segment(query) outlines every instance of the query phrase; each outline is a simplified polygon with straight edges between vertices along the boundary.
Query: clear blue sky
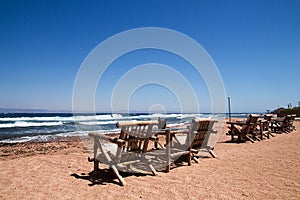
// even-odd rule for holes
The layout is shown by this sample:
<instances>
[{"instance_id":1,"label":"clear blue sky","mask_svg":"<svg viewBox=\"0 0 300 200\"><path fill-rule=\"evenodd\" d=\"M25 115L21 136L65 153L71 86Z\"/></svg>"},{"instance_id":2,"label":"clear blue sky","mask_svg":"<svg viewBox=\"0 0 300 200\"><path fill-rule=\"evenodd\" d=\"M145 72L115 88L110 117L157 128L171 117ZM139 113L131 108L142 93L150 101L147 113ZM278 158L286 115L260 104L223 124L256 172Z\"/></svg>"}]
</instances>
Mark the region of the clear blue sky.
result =
<instances>
[{"instance_id":1,"label":"clear blue sky","mask_svg":"<svg viewBox=\"0 0 300 200\"><path fill-rule=\"evenodd\" d=\"M73 0L35 1L28 0L24 1L2 0L0 4L0 91L0 108L40 108L54 110L71 109L73 86L78 69L89 52L104 40L113 35L129 29L143 27L160 27L172 29L184 33L202 45L210 55L216 64L222 76L227 95L231 97L233 112L262 112L292 103L295 107L300 99L300 1L283 0L231 1L163 1L159 0L145 1L77 1ZM149 50L149 55L144 52L141 56L138 51L134 56L128 55L118 60L107 74L106 83L99 87L97 94L97 107L100 111L109 110L109 96L115 82L110 82L109 74L121 73L118 66L126 65L134 67L139 64L151 62L161 62L174 59L170 65L184 66L184 62L163 52ZM169 104L165 107L171 111L177 106L171 105L175 102L166 91L164 96L144 96L148 91L163 90L154 86L147 86L138 91L132 98L136 98L136 109L143 110L153 104ZM203 95L202 103L203 111L209 111L207 95ZM181 70L189 79L193 79L188 71ZM199 87L205 91L203 82L193 88ZM165 101L169 98L170 102Z\"/></svg>"}]
</instances>

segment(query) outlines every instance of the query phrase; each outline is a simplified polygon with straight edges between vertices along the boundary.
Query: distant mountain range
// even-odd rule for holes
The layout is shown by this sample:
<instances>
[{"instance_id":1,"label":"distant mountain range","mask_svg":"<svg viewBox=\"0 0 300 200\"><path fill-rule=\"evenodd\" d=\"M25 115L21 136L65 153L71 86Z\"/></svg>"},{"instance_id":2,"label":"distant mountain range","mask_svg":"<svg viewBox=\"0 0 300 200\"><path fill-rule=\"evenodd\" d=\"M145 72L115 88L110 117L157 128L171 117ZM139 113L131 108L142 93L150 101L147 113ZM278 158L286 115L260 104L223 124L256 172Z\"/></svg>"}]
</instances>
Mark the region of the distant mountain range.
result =
<instances>
[{"instance_id":1,"label":"distant mountain range","mask_svg":"<svg viewBox=\"0 0 300 200\"><path fill-rule=\"evenodd\" d=\"M0 113L70 113L73 111L67 110L57 110L53 111L55 110L39 109L29 109L13 108L0 108Z\"/></svg>"},{"instance_id":2,"label":"distant mountain range","mask_svg":"<svg viewBox=\"0 0 300 200\"><path fill-rule=\"evenodd\" d=\"M56 110L38 109L32 109L14 108L0 108L0 113L73 113L73 111L71 110ZM80 111L76 113L93 113L95 112L87 111ZM148 113L145 111L146 112L136 111L130 111L130 113ZM97 113L111 113L111 111L97 111ZM128 111L118 111L120 112L115 112L118 113L128 113Z\"/></svg>"}]
</instances>

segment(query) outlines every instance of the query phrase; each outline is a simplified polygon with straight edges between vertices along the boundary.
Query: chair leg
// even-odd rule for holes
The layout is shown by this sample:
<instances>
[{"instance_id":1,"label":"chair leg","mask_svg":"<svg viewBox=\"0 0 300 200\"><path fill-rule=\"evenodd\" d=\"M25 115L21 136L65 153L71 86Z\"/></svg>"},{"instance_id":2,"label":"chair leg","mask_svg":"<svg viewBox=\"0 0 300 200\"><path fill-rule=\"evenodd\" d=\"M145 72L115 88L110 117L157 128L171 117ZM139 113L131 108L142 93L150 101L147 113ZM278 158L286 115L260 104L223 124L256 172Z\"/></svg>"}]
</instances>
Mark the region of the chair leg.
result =
<instances>
[{"instance_id":1,"label":"chair leg","mask_svg":"<svg viewBox=\"0 0 300 200\"><path fill-rule=\"evenodd\" d=\"M166 132L166 153L167 157L166 162L166 172L169 172L171 167L171 161L170 163L171 159L170 160L171 152L171 146L170 148L171 142L171 137L170 132L168 129Z\"/></svg>"},{"instance_id":2,"label":"chair leg","mask_svg":"<svg viewBox=\"0 0 300 200\"><path fill-rule=\"evenodd\" d=\"M208 151L211 155L213 158L217 158L217 155L212 151L214 150L210 149Z\"/></svg>"},{"instance_id":3,"label":"chair leg","mask_svg":"<svg viewBox=\"0 0 300 200\"><path fill-rule=\"evenodd\" d=\"M99 161L95 160L94 161L94 171L100 170L99 169Z\"/></svg>"},{"instance_id":4,"label":"chair leg","mask_svg":"<svg viewBox=\"0 0 300 200\"><path fill-rule=\"evenodd\" d=\"M187 154L187 157L188 165L191 166L191 160L193 156L191 152Z\"/></svg>"},{"instance_id":5,"label":"chair leg","mask_svg":"<svg viewBox=\"0 0 300 200\"><path fill-rule=\"evenodd\" d=\"M114 165L112 165L111 168L113 171L115 175L118 179L123 187L124 186L126 185L125 179L124 181L123 177L119 174L117 167Z\"/></svg>"},{"instance_id":6,"label":"chair leg","mask_svg":"<svg viewBox=\"0 0 300 200\"><path fill-rule=\"evenodd\" d=\"M193 155L193 159L196 163L200 163L199 159L194 156Z\"/></svg>"},{"instance_id":7,"label":"chair leg","mask_svg":"<svg viewBox=\"0 0 300 200\"><path fill-rule=\"evenodd\" d=\"M152 173L154 176L158 176L158 174L154 167L153 168L152 164L148 165L148 166L152 172Z\"/></svg>"},{"instance_id":8,"label":"chair leg","mask_svg":"<svg viewBox=\"0 0 300 200\"><path fill-rule=\"evenodd\" d=\"M96 173L99 169L99 161L94 158L92 158L88 157L88 161L91 162L95 163L94 164L94 168L93 173Z\"/></svg>"},{"instance_id":9,"label":"chair leg","mask_svg":"<svg viewBox=\"0 0 300 200\"><path fill-rule=\"evenodd\" d=\"M168 173L169 172L170 172L171 165L170 167L171 164L169 163L167 163L165 171Z\"/></svg>"},{"instance_id":10,"label":"chair leg","mask_svg":"<svg viewBox=\"0 0 300 200\"><path fill-rule=\"evenodd\" d=\"M251 138L249 136L245 135L245 137L253 143L255 143L255 141Z\"/></svg>"}]
</instances>

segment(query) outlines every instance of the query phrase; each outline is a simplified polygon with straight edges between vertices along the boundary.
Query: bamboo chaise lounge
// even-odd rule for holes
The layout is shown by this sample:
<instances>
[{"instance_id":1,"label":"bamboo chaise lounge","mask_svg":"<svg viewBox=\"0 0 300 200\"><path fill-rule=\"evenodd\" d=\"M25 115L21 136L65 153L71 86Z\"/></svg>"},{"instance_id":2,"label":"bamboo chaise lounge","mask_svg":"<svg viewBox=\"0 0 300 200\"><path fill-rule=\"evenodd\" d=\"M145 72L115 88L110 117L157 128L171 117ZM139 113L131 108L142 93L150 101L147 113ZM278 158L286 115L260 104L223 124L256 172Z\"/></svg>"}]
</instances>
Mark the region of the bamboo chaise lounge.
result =
<instances>
[{"instance_id":1,"label":"bamboo chaise lounge","mask_svg":"<svg viewBox=\"0 0 300 200\"><path fill-rule=\"evenodd\" d=\"M270 135L274 137L274 136L271 132L269 124L269 121L264 119L262 120L260 120L258 121L260 133L260 140L262 140L266 138L269 139L270 137Z\"/></svg>"},{"instance_id":2,"label":"bamboo chaise lounge","mask_svg":"<svg viewBox=\"0 0 300 200\"><path fill-rule=\"evenodd\" d=\"M214 147L208 144L210 134L216 134L217 132L213 130L213 126L216 121L211 119L205 119L197 118L193 119L191 125L186 129L180 129L176 130L169 129L166 134L167 138L167 143L166 147L168 157L166 169L167 173L169 170L170 172L171 164L181 157L185 156L188 165L191 165L191 160L193 160L198 163L199 163L198 157L200 152L203 151L210 153L213 158L216 158L217 156L213 151Z\"/></svg>"},{"instance_id":3,"label":"bamboo chaise lounge","mask_svg":"<svg viewBox=\"0 0 300 200\"><path fill-rule=\"evenodd\" d=\"M296 130L296 128L294 124L293 123L296 117L296 114L292 114L290 118L289 124L290 128L290 131L292 131Z\"/></svg>"},{"instance_id":4,"label":"bamboo chaise lounge","mask_svg":"<svg viewBox=\"0 0 300 200\"><path fill-rule=\"evenodd\" d=\"M291 122L292 116L290 115L286 115L286 116L274 119L271 122L271 128L272 132L277 133L289 133L291 130Z\"/></svg>"},{"instance_id":5,"label":"bamboo chaise lounge","mask_svg":"<svg viewBox=\"0 0 300 200\"><path fill-rule=\"evenodd\" d=\"M217 131L213 129L214 124L218 121L211 119L205 119L197 118L192 121L192 125L189 139L190 140L186 142L188 143L191 141L190 147L189 145L190 150L191 158L197 162L198 164L199 162L198 158L197 160L198 155L197 154L201 151L205 151L209 153L213 158L217 158L217 156L214 152L214 146L211 146L211 144L209 144L209 140L212 135L213 134L217 134Z\"/></svg>"},{"instance_id":6,"label":"bamboo chaise lounge","mask_svg":"<svg viewBox=\"0 0 300 200\"><path fill-rule=\"evenodd\" d=\"M230 125L228 128L229 128L227 135L230 135L232 141L246 141L248 140L252 142L252 143L256 142L253 140L257 140L260 141L260 139L259 137L260 131L258 127L258 121L259 115L251 114L249 114L247 119L246 121L228 122L226 123ZM236 136L237 138L237 139L235 138Z\"/></svg>"},{"instance_id":7,"label":"bamboo chaise lounge","mask_svg":"<svg viewBox=\"0 0 300 200\"><path fill-rule=\"evenodd\" d=\"M264 114L264 119L270 122L274 116L273 114Z\"/></svg>"},{"instance_id":8,"label":"bamboo chaise lounge","mask_svg":"<svg viewBox=\"0 0 300 200\"><path fill-rule=\"evenodd\" d=\"M276 137L274 136L276 135L272 134L272 129L271 129L273 117L274 117L274 114L265 114L264 116L264 120L260 120L264 122L264 123L260 125L262 125L261 129L262 133L264 131L268 131L268 134L272 136L272 137ZM268 123L268 127L266 126ZM268 136L267 138L269 138ZM268 122L265 122L266 121Z\"/></svg>"},{"instance_id":9,"label":"bamboo chaise lounge","mask_svg":"<svg viewBox=\"0 0 300 200\"><path fill-rule=\"evenodd\" d=\"M94 138L94 157L89 159L90 162L94 162L94 173L99 169L99 162L106 164L112 169L115 175L123 186L126 184L124 178L120 175L119 171L123 171L132 170L132 165L137 164L141 164L147 167L151 171L153 175L157 175L156 171L149 160L146 158L146 153L149 149L149 142L157 139L156 138L153 132L154 128L158 129L158 126L162 123L158 120L153 121L125 121L119 122L115 125L122 130L121 131L119 137L111 138L102 134L98 133L90 133L89 136Z\"/></svg>"}]
</instances>

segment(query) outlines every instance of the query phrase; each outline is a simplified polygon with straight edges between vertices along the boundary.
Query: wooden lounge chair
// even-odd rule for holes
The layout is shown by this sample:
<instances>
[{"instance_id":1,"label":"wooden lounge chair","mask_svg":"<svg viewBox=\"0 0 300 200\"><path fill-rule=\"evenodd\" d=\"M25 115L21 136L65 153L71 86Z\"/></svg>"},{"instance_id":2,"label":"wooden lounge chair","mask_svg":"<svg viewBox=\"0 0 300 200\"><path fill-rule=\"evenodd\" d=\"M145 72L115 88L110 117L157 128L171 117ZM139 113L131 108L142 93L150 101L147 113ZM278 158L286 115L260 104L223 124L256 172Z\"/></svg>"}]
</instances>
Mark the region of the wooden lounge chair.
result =
<instances>
[{"instance_id":1,"label":"wooden lounge chair","mask_svg":"<svg viewBox=\"0 0 300 200\"><path fill-rule=\"evenodd\" d=\"M260 127L262 134L264 134L265 136L267 135L263 133L264 131L268 131L266 132L264 133L267 133L268 132L269 137L270 136L275 137L275 136L276 135L272 134L271 129L272 122L274 115L275 114L265 114L264 116L264 120L260 120L264 122L264 123L260 125ZM268 128L267 126L268 123ZM269 138L268 136L267 138Z\"/></svg>"},{"instance_id":2,"label":"wooden lounge chair","mask_svg":"<svg viewBox=\"0 0 300 200\"><path fill-rule=\"evenodd\" d=\"M271 131L275 133L289 133L290 131L290 125L291 115L286 115L286 116L279 118L272 119L271 124Z\"/></svg>"},{"instance_id":3,"label":"wooden lounge chair","mask_svg":"<svg viewBox=\"0 0 300 200\"><path fill-rule=\"evenodd\" d=\"M292 114L289 120L289 123L290 131L292 131L296 130L296 128L294 124L293 123L295 119L296 115L297 114Z\"/></svg>"},{"instance_id":4,"label":"wooden lounge chair","mask_svg":"<svg viewBox=\"0 0 300 200\"><path fill-rule=\"evenodd\" d=\"M227 134L227 135L231 135L231 139L232 141L236 141L235 137L237 136L237 141L244 141L248 140L252 142L252 143L256 142L253 140L260 140L258 136L259 134L259 130L257 127L257 123L259 116L260 115L250 114L247 119L246 121L228 122L226 123L229 124L230 124L228 133Z\"/></svg>"},{"instance_id":5,"label":"wooden lounge chair","mask_svg":"<svg viewBox=\"0 0 300 200\"><path fill-rule=\"evenodd\" d=\"M191 143L189 147L190 149L191 158L195 160L198 164L199 162L197 159L197 154L202 150L206 151L214 158L218 157L217 156L213 151L214 147L210 146L208 143L209 137L213 134L217 134L217 131L213 129L214 124L218 121L210 119L204 119L198 118L193 120L190 134L189 141L187 139L187 144Z\"/></svg>"},{"instance_id":6,"label":"wooden lounge chair","mask_svg":"<svg viewBox=\"0 0 300 200\"><path fill-rule=\"evenodd\" d=\"M154 175L158 175L156 171L152 165L146 157L146 153L149 149L149 141L154 140L155 142L155 137L153 133L154 127L158 127L161 122L156 120L154 121L125 121L119 122L115 125L121 129L120 136L115 138L111 138L99 133L90 133L89 136L94 138L94 157L87 159L91 162L94 162L94 173L99 169L99 162L106 164L112 169L115 175L120 181L121 185L125 185L125 181L118 171L123 171L132 170L132 165L141 164L150 170Z\"/></svg>"},{"instance_id":7,"label":"wooden lounge chair","mask_svg":"<svg viewBox=\"0 0 300 200\"><path fill-rule=\"evenodd\" d=\"M267 120L260 120L258 121L260 133L260 139L262 140L266 138L269 139L270 137L270 135L274 137L273 133L272 135L269 127L269 121Z\"/></svg>"},{"instance_id":8,"label":"wooden lounge chair","mask_svg":"<svg viewBox=\"0 0 300 200\"><path fill-rule=\"evenodd\" d=\"M265 114L264 117L264 119L270 122L271 120L274 116L273 114Z\"/></svg>"},{"instance_id":9,"label":"wooden lounge chair","mask_svg":"<svg viewBox=\"0 0 300 200\"><path fill-rule=\"evenodd\" d=\"M214 147L208 145L208 142L210 134L217 134L212 128L216 121L211 119L204 119L198 118L192 120L191 126L186 129L170 130L167 130L167 151L168 159L166 169L167 172L170 171L170 167L172 162L174 162L181 157L185 156L188 165L191 165L191 159L195 160L199 164L198 155L201 151L205 151L211 154L215 159L217 156L213 151Z\"/></svg>"}]
</instances>

